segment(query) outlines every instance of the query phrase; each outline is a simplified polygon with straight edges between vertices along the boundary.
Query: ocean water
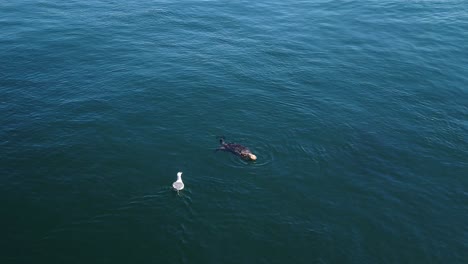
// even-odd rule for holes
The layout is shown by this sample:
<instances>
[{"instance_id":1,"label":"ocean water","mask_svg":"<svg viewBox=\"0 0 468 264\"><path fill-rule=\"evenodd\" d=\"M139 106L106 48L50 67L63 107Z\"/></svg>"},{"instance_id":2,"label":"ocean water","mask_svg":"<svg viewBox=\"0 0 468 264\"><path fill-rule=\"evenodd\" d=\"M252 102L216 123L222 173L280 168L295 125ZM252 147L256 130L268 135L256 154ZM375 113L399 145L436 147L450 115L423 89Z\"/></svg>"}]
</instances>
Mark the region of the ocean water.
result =
<instances>
[{"instance_id":1,"label":"ocean water","mask_svg":"<svg viewBox=\"0 0 468 264\"><path fill-rule=\"evenodd\" d=\"M129 1L117 0L62 1L44 0L0 0L0 191L2 237L0 241L0 263L468 263L468 2L455 0L246 1L152 0ZM222 134L229 141L247 145L258 157L257 162L245 162L228 153L214 151ZM170 189L178 171L182 171L186 188L178 194Z\"/></svg>"}]
</instances>

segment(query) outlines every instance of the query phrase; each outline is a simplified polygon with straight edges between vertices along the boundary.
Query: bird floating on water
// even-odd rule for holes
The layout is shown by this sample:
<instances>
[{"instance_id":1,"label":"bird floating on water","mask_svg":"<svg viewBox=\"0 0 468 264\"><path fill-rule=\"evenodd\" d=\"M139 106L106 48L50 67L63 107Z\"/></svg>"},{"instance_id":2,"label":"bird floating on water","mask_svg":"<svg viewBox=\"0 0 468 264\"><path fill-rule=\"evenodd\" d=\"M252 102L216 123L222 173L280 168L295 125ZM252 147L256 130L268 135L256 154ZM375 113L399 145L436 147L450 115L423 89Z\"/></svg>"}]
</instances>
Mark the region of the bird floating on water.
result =
<instances>
[{"instance_id":1,"label":"bird floating on water","mask_svg":"<svg viewBox=\"0 0 468 264\"><path fill-rule=\"evenodd\" d=\"M177 175L177 179L172 185L175 190L179 191L183 189L184 189L184 184L181 177L182 177L182 172L178 172Z\"/></svg>"}]
</instances>

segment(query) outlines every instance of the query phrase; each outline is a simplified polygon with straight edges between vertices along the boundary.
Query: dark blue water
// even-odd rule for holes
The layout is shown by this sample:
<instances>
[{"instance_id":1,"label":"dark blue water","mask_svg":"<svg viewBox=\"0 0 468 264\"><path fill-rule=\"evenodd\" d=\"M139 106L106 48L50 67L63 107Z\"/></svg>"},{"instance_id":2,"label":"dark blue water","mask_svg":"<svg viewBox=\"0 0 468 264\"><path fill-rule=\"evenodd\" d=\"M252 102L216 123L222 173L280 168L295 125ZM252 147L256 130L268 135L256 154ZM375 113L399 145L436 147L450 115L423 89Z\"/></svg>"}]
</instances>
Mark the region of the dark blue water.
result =
<instances>
[{"instance_id":1,"label":"dark blue water","mask_svg":"<svg viewBox=\"0 0 468 264\"><path fill-rule=\"evenodd\" d=\"M113 0L67 1L2 0L0 6L0 190L2 238L0 242L0 263L468 263L468 2L455 0L437 1L370 0L358 1L131 1ZM221 134L231 141L247 145L259 159L248 163L228 153L214 152ZM178 171L182 171L186 188L178 194L170 189Z\"/></svg>"}]
</instances>

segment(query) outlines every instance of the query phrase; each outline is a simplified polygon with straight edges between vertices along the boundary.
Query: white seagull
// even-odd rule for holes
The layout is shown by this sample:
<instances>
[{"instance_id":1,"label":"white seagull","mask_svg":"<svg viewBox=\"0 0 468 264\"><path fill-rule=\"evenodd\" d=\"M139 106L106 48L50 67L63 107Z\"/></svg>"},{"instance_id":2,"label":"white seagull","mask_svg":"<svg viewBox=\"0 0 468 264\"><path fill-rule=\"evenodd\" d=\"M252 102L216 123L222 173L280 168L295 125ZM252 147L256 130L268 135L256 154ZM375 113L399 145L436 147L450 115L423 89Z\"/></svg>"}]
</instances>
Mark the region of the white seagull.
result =
<instances>
[{"instance_id":1,"label":"white seagull","mask_svg":"<svg viewBox=\"0 0 468 264\"><path fill-rule=\"evenodd\" d=\"M179 191L183 189L184 189L184 184L181 178L182 176L182 172L178 172L177 175L177 181L175 181L172 185L175 190Z\"/></svg>"}]
</instances>

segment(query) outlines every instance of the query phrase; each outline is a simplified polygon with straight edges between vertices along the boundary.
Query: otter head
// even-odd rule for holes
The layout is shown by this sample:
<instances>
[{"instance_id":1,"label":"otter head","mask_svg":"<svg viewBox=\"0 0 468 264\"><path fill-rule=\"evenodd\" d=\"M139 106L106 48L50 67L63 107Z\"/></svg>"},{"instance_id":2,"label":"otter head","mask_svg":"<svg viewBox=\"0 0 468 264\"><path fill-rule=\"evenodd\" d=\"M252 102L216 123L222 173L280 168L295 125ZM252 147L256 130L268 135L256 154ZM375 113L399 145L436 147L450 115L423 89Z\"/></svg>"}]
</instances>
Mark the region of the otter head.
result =
<instances>
[{"instance_id":1,"label":"otter head","mask_svg":"<svg viewBox=\"0 0 468 264\"><path fill-rule=\"evenodd\" d=\"M253 154L249 151L251 150L243 150L241 153L242 158L249 160L251 160L255 161L257 159L256 155Z\"/></svg>"}]
</instances>

